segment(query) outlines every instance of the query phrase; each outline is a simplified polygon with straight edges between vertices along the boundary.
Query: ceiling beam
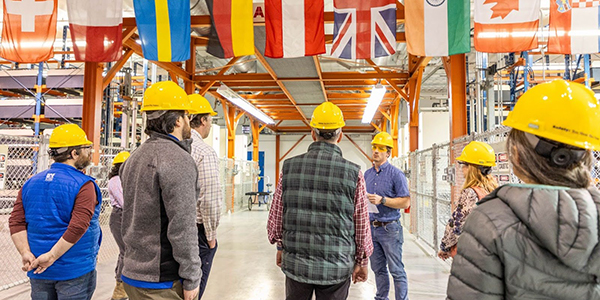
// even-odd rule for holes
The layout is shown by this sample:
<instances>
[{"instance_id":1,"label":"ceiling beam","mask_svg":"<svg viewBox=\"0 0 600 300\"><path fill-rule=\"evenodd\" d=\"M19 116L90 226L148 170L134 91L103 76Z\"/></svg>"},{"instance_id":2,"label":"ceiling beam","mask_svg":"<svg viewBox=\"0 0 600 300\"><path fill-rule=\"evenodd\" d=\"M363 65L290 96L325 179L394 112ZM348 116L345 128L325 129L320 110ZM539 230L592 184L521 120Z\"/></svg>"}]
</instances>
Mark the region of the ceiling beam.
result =
<instances>
[{"instance_id":1,"label":"ceiling beam","mask_svg":"<svg viewBox=\"0 0 600 300\"><path fill-rule=\"evenodd\" d=\"M217 75L220 76L225 74L241 57L234 57L221 69ZM208 83L202 87L202 88L199 92L200 95L204 95L216 82L216 80L213 80Z\"/></svg>"},{"instance_id":2,"label":"ceiling beam","mask_svg":"<svg viewBox=\"0 0 600 300\"><path fill-rule=\"evenodd\" d=\"M322 79L318 77L292 77L278 78L269 65L268 73L260 73L256 74L252 73L228 75L198 75L194 76L194 81L198 82L215 81L231 82L260 81L273 81L277 82L286 81L342 81L365 80L401 80L406 81L409 77L409 73L385 72L380 73L374 72L359 73L353 72L322 72ZM262 58L262 55L257 53L257 57L259 54ZM265 59L264 63L268 64ZM263 63L262 59L258 59Z\"/></svg>"},{"instance_id":3,"label":"ceiling beam","mask_svg":"<svg viewBox=\"0 0 600 300\"><path fill-rule=\"evenodd\" d=\"M317 55L314 55L313 58L316 70L319 78L319 82L321 86L325 102L326 101L328 101L328 97L326 89L324 83L323 84L322 71L321 66L319 58L321 56Z\"/></svg>"},{"instance_id":4,"label":"ceiling beam","mask_svg":"<svg viewBox=\"0 0 600 300\"><path fill-rule=\"evenodd\" d=\"M191 74L187 73L184 69L181 68L180 64L169 62L149 61L160 67L167 71L172 73L178 77L186 81L191 81ZM132 36L122 44L126 47L132 50L137 54L143 57L143 54L141 46L135 42L135 36Z\"/></svg>"}]
</instances>

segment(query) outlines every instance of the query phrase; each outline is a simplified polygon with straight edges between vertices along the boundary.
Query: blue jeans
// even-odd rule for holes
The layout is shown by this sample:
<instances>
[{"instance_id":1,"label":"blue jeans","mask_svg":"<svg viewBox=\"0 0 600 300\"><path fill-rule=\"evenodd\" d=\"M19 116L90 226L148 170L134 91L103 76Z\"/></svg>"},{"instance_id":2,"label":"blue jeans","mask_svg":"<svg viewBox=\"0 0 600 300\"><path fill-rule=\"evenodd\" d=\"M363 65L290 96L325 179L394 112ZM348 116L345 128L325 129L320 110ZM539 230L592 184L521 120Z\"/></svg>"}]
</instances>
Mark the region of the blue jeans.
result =
<instances>
[{"instance_id":1,"label":"blue jeans","mask_svg":"<svg viewBox=\"0 0 600 300\"><path fill-rule=\"evenodd\" d=\"M373 239L374 252L370 258L371 267L375 274L377 290L375 300L388 300L390 286L389 281L388 267L393 278L395 291L395 300L408 300L407 278L402 259L403 231L402 227L398 221L396 221L386 225L378 227L371 226L372 239Z\"/></svg>"},{"instance_id":2,"label":"blue jeans","mask_svg":"<svg viewBox=\"0 0 600 300\"><path fill-rule=\"evenodd\" d=\"M96 269L90 272L74 279L61 281L36 279L30 279L31 287L31 296L32 300L89 300L91 299L96 287Z\"/></svg>"},{"instance_id":3,"label":"blue jeans","mask_svg":"<svg viewBox=\"0 0 600 300\"><path fill-rule=\"evenodd\" d=\"M202 297L205 291L209 275L212 267L212 263L218 247L218 243L217 241L214 249L210 249L205 233L205 229L203 224L197 224L198 229L198 233L199 253L201 259L202 265L201 269L202 273L199 292L198 299L202 299Z\"/></svg>"}]
</instances>

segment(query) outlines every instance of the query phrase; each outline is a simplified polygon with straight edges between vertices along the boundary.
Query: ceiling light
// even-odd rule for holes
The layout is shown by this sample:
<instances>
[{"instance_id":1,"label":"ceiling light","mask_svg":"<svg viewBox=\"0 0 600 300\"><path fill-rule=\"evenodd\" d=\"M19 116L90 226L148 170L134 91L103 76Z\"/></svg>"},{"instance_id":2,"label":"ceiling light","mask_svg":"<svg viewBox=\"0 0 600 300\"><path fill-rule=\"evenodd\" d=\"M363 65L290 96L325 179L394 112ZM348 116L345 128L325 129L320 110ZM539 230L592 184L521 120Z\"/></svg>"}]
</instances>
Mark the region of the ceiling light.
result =
<instances>
[{"instance_id":1,"label":"ceiling light","mask_svg":"<svg viewBox=\"0 0 600 300\"><path fill-rule=\"evenodd\" d=\"M379 83L371 90L371 95L369 99L365 110L363 114L362 123L366 124L370 123L374 116L386 92L386 88Z\"/></svg>"},{"instance_id":2,"label":"ceiling light","mask_svg":"<svg viewBox=\"0 0 600 300\"><path fill-rule=\"evenodd\" d=\"M244 111L250 114L262 122L268 124L275 124L274 120L267 115L245 99L243 98L237 93L225 85L221 83L220 87L219 87L216 92L238 107Z\"/></svg>"}]
</instances>

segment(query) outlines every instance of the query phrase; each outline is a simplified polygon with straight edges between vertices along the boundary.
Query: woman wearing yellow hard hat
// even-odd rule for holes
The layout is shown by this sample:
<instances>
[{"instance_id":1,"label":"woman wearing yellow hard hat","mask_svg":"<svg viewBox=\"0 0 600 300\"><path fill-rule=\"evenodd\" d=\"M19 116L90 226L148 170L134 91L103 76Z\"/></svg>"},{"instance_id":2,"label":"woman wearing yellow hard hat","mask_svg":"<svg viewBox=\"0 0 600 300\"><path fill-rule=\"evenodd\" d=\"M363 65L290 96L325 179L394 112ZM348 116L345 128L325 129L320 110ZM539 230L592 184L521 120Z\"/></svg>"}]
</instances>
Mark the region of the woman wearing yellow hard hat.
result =
<instances>
[{"instance_id":1,"label":"woman wearing yellow hard hat","mask_svg":"<svg viewBox=\"0 0 600 300\"><path fill-rule=\"evenodd\" d=\"M112 234L119 249L117 264L115 271L116 275L116 285L111 300L127 299L128 297L124 289L122 280L121 279L123 264L123 255L125 248L121 232L121 225L123 202L123 191L119 174L121 167L125 161L129 158L130 154L128 151L120 151L115 157L112 163L112 168L109 174L108 191L112 210L109 221L109 226Z\"/></svg>"},{"instance_id":2,"label":"woman wearing yellow hard hat","mask_svg":"<svg viewBox=\"0 0 600 300\"><path fill-rule=\"evenodd\" d=\"M495 153L491 146L483 142L473 141L464 148L461 154L456 160L465 179L460 196L456 203L453 207L451 217L446 226L444 235L441 241L438 257L445 260L456 255L456 246L459 237L462 232L463 224L478 201L497 188L498 184L491 174L492 167L496 165Z\"/></svg>"},{"instance_id":3,"label":"woman wearing yellow hard hat","mask_svg":"<svg viewBox=\"0 0 600 300\"><path fill-rule=\"evenodd\" d=\"M448 299L600 299L600 192L591 186L592 150L600 150L600 104L591 90L580 84L561 80L540 84L523 94L503 124L512 128L507 141L509 157L514 173L526 184L511 184L502 186L480 201L465 222L452 268L448 286Z\"/></svg>"}]
</instances>

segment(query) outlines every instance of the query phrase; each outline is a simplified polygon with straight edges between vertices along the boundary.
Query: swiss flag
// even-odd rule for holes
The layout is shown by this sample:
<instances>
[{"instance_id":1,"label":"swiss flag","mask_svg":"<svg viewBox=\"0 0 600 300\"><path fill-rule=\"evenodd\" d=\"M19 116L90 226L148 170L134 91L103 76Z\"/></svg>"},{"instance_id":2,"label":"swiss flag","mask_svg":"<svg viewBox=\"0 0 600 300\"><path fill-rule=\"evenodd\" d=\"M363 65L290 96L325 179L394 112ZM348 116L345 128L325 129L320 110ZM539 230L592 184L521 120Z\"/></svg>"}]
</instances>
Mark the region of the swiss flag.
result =
<instances>
[{"instance_id":1,"label":"swiss flag","mask_svg":"<svg viewBox=\"0 0 600 300\"><path fill-rule=\"evenodd\" d=\"M121 56L122 42L122 0L67 0L67 6L69 21L69 26L76 60L91 62L109 62L118 60Z\"/></svg>"},{"instance_id":2,"label":"swiss flag","mask_svg":"<svg viewBox=\"0 0 600 300\"><path fill-rule=\"evenodd\" d=\"M8 60L21 63L34 63L46 61L53 56L53 47L57 29L57 0L3 0L4 16L2 35L2 39L0 45L0 56Z\"/></svg>"}]
</instances>

